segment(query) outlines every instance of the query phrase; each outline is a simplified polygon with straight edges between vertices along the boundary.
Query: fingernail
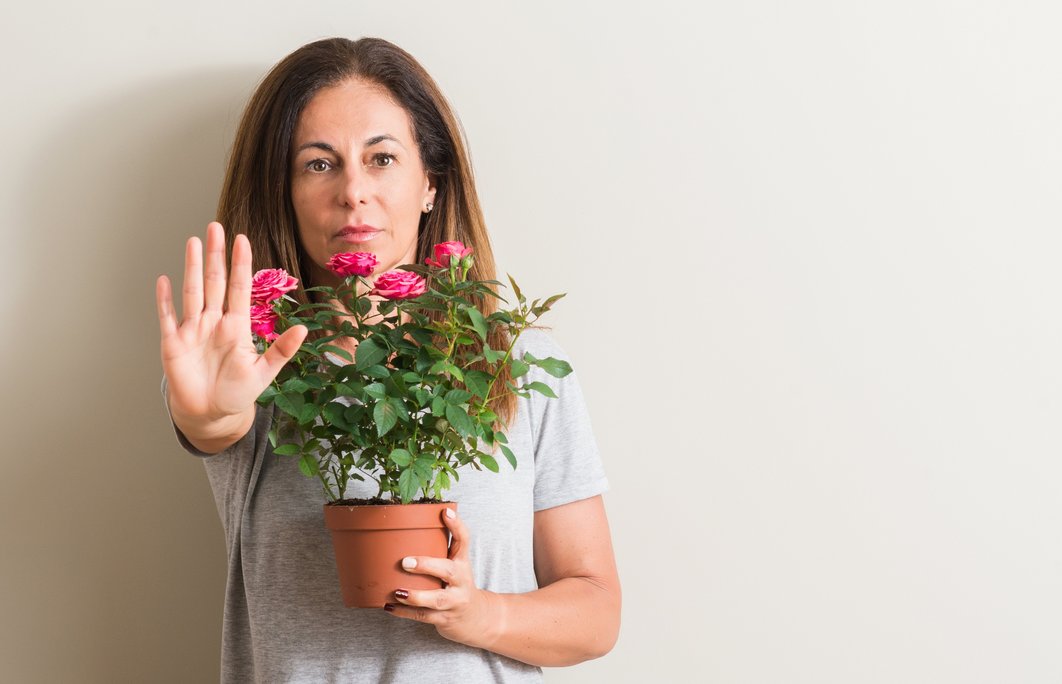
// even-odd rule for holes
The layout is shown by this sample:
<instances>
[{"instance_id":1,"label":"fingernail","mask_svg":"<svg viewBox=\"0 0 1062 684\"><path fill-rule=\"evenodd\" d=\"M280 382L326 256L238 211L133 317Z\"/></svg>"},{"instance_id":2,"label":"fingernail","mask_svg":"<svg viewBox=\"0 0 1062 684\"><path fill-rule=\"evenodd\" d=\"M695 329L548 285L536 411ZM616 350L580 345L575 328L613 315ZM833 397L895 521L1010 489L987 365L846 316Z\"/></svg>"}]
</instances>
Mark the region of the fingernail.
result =
<instances>
[{"instance_id":1,"label":"fingernail","mask_svg":"<svg viewBox=\"0 0 1062 684\"><path fill-rule=\"evenodd\" d=\"M398 589L393 592L395 596L400 599L407 599L409 596L409 591L402 589Z\"/></svg>"},{"instance_id":2,"label":"fingernail","mask_svg":"<svg viewBox=\"0 0 1062 684\"><path fill-rule=\"evenodd\" d=\"M395 605L390 603L386 603L384 606L384 610L388 612L393 612L395 609Z\"/></svg>"},{"instance_id":3,"label":"fingernail","mask_svg":"<svg viewBox=\"0 0 1062 684\"><path fill-rule=\"evenodd\" d=\"M446 508L445 510L445 514L447 517L452 519L456 517L454 510L450 508Z\"/></svg>"},{"instance_id":4,"label":"fingernail","mask_svg":"<svg viewBox=\"0 0 1062 684\"><path fill-rule=\"evenodd\" d=\"M413 569L417 567L417 562L415 558L407 557L402 560L402 567L406 569Z\"/></svg>"}]
</instances>

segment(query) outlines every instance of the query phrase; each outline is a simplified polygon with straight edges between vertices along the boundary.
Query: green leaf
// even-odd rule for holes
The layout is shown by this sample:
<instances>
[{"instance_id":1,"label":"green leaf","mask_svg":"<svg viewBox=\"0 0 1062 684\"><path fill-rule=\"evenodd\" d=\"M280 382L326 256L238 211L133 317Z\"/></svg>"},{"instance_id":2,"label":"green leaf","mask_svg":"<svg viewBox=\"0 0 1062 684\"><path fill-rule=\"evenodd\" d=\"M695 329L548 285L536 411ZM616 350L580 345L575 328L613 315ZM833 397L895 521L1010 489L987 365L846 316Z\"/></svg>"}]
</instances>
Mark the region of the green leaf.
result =
<instances>
[{"instance_id":1,"label":"green leaf","mask_svg":"<svg viewBox=\"0 0 1062 684\"><path fill-rule=\"evenodd\" d=\"M413 464L413 468L421 482L426 482L431 479L433 468L434 458L429 455L425 455L418 458Z\"/></svg>"},{"instance_id":2,"label":"green leaf","mask_svg":"<svg viewBox=\"0 0 1062 684\"><path fill-rule=\"evenodd\" d=\"M375 339L371 338L361 341L358 345L355 352L356 364L356 368L362 370L374 365L385 359L388 354L388 350L380 345Z\"/></svg>"},{"instance_id":3,"label":"green leaf","mask_svg":"<svg viewBox=\"0 0 1062 684\"><path fill-rule=\"evenodd\" d=\"M259 404L265 405L272 402L272 401L279 391L275 385L271 384L259 395L257 400Z\"/></svg>"},{"instance_id":4,"label":"green leaf","mask_svg":"<svg viewBox=\"0 0 1062 684\"><path fill-rule=\"evenodd\" d=\"M281 389L285 392L294 392L301 393L309 389L309 385L301 378L296 376L297 377L292 377L287 380L281 385Z\"/></svg>"},{"instance_id":5,"label":"green leaf","mask_svg":"<svg viewBox=\"0 0 1062 684\"><path fill-rule=\"evenodd\" d=\"M566 293L560 293L552 296L546 299L543 303L540 308L544 311L548 311L552 306L554 304L562 298L566 296Z\"/></svg>"},{"instance_id":6,"label":"green leaf","mask_svg":"<svg viewBox=\"0 0 1062 684\"><path fill-rule=\"evenodd\" d=\"M347 407L339 403L330 403L325 405L322 411L322 415L326 423L332 425L336 426L345 431L349 431L351 427L349 423L344 417L344 413Z\"/></svg>"},{"instance_id":7,"label":"green leaf","mask_svg":"<svg viewBox=\"0 0 1062 684\"><path fill-rule=\"evenodd\" d=\"M524 353L524 359L541 368L553 377L562 378L566 376L572 372L572 368L568 362L551 357L543 359L537 359L529 353Z\"/></svg>"},{"instance_id":8,"label":"green leaf","mask_svg":"<svg viewBox=\"0 0 1062 684\"><path fill-rule=\"evenodd\" d=\"M526 300L517 284L511 275L507 274L509 280L511 284L515 294L516 294L520 303L524 303Z\"/></svg>"},{"instance_id":9,"label":"green leaf","mask_svg":"<svg viewBox=\"0 0 1062 684\"><path fill-rule=\"evenodd\" d=\"M350 382L340 382L333 385L337 395L342 396L361 398L364 388L360 383Z\"/></svg>"},{"instance_id":10,"label":"green leaf","mask_svg":"<svg viewBox=\"0 0 1062 684\"><path fill-rule=\"evenodd\" d=\"M509 447L504 444L499 443L499 446L501 450L506 457L509 462L514 470L517 468L517 461L514 454Z\"/></svg>"},{"instance_id":11,"label":"green leaf","mask_svg":"<svg viewBox=\"0 0 1062 684\"><path fill-rule=\"evenodd\" d=\"M433 335L431 331L422 327L412 328L410 332L411 337L421 346L433 344Z\"/></svg>"},{"instance_id":12,"label":"green leaf","mask_svg":"<svg viewBox=\"0 0 1062 684\"><path fill-rule=\"evenodd\" d=\"M389 401L380 401L376 403L373 412L373 418L375 422L377 431L377 436L382 437L394 427L398 420L396 408Z\"/></svg>"},{"instance_id":13,"label":"green leaf","mask_svg":"<svg viewBox=\"0 0 1062 684\"><path fill-rule=\"evenodd\" d=\"M353 361L353 358L348 351L334 345L323 345L320 349L321 352L328 351L344 359L349 362Z\"/></svg>"},{"instance_id":14,"label":"green leaf","mask_svg":"<svg viewBox=\"0 0 1062 684\"><path fill-rule=\"evenodd\" d=\"M404 467L408 466L412 461L412 456L409 451L400 448L396 448L389 454L389 459L399 466Z\"/></svg>"},{"instance_id":15,"label":"green leaf","mask_svg":"<svg viewBox=\"0 0 1062 684\"><path fill-rule=\"evenodd\" d=\"M301 453L301 449L299 445L295 444L287 443L274 448L274 454L281 456L292 456Z\"/></svg>"},{"instance_id":16,"label":"green leaf","mask_svg":"<svg viewBox=\"0 0 1062 684\"><path fill-rule=\"evenodd\" d=\"M552 389L544 383L536 381L527 384L522 387L524 389L537 391L545 396L552 398L557 398L557 396Z\"/></svg>"},{"instance_id":17,"label":"green leaf","mask_svg":"<svg viewBox=\"0 0 1062 684\"><path fill-rule=\"evenodd\" d=\"M410 396L409 389L402 378L402 374L397 372L393 374L389 374L385 385L390 396L400 398L405 398Z\"/></svg>"},{"instance_id":18,"label":"green leaf","mask_svg":"<svg viewBox=\"0 0 1062 684\"><path fill-rule=\"evenodd\" d=\"M524 376L529 370L529 365L520 359L513 359L511 366L512 378L514 379Z\"/></svg>"},{"instance_id":19,"label":"green leaf","mask_svg":"<svg viewBox=\"0 0 1062 684\"><path fill-rule=\"evenodd\" d=\"M509 325L515 323L513 318L507 311L502 310L492 313L488 318L489 321L493 322L497 321Z\"/></svg>"},{"instance_id":20,"label":"green leaf","mask_svg":"<svg viewBox=\"0 0 1062 684\"><path fill-rule=\"evenodd\" d=\"M362 405L352 405L344 410L343 416L347 423L355 427L365 411L365 407Z\"/></svg>"},{"instance_id":21,"label":"green leaf","mask_svg":"<svg viewBox=\"0 0 1062 684\"><path fill-rule=\"evenodd\" d=\"M444 370L449 373L459 381L463 382L464 378L463 373L459 367L449 363L445 365Z\"/></svg>"},{"instance_id":22,"label":"green leaf","mask_svg":"<svg viewBox=\"0 0 1062 684\"><path fill-rule=\"evenodd\" d=\"M445 414L447 419L461 436L466 436L472 433L473 429L472 421L465 410L452 404L447 404Z\"/></svg>"},{"instance_id":23,"label":"green leaf","mask_svg":"<svg viewBox=\"0 0 1062 684\"><path fill-rule=\"evenodd\" d=\"M318 469L317 463L310 454L304 454L299 462L299 469L306 477L315 477Z\"/></svg>"},{"instance_id":24,"label":"green leaf","mask_svg":"<svg viewBox=\"0 0 1062 684\"><path fill-rule=\"evenodd\" d=\"M497 461L491 456L487 454L481 454L479 459L482 464L490 471L495 473L499 472L499 467Z\"/></svg>"},{"instance_id":25,"label":"green leaf","mask_svg":"<svg viewBox=\"0 0 1062 684\"><path fill-rule=\"evenodd\" d=\"M368 376L378 379L386 379L390 377L389 371L383 365L373 365L364 369L363 373Z\"/></svg>"},{"instance_id":26,"label":"green leaf","mask_svg":"<svg viewBox=\"0 0 1062 684\"><path fill-rule=\"evenodd\" d=\"M301 425L305 425L314 421L318 414L319 410L316 404L308 403L303 405L299 412L298 421Z\"/></svg>"},{"instance_id":27,"label":"green leaf","mask_svg":"<svg viewBox=\"0 0 1062 684\"><path fill-rule=\"evenodd\" d=\"M465 308L473 327L481 340L486 341L488 333L488 327L485 319L480 311L475 306Z\"/></svg>"},{"instance_id":28,"label":"green leaf","mask_svg":"<svg viewBox=\"0 0 1062 684\"><path fill-rule=\"evenodd\" d=\"M410 417L404 403L400 398L389 397L388 400L394 408L396 412L396 416L403 422L410 422Z\"/></svg>"},{"instance_id":29,"label":"green leaf","mask_svg":"<svg viewBox=\"0 0 1062 684\"><path fill-rule=\"evenodd\" d=\"M460 405L466 403L473 397L472 393L465 390L457 389L452 389L446 393L445 398L446 402L451 404Z\"/></svg>"},{"instance_id":30,"label":"green leaf","mask_svg":"<svg viewBox=\"0 0 1062 684\"><path fill-rule=\"evenodd\" d=\"M420 482L412 468L407 468L400 473L399 480L399 495L403 503L408 503L413 500L420 486Z\"/></svg>"},{"instance_id":31,"label":"green leaf","mask_svg":"<svg viewBox=\"0 0 1062 684\"><path fill-rule=\"evenodd\" d=\"M436 397L432 400L431 409L432 416L440 416L444 415L447 405L444 398L440 396L441 397Z\"/></svg>"},{"instance_id":32,"label":"green leaf","mask_svg":"<svg viewBox=\"0 0 1062 684\"><path fill-rule=\"evenodd\" d=\"M304 400L301 394L297 393L279 394L275 397L274 402L282 411L292 416L297 418L301 409L304 404Z\"/></svg>"},{"instance_id":33,"label":"green leaf","mask_svg":"<svg viewBox=\"0 0 1062 684\"><path fill-rule=\"evenodd\" d=\"M381 400L385 399L387 395L386 389L383 383L376 382L369 385L364 388L365 393L374 399Z\"/></svg>"},{"instance_id":34,"label":"green leaf","mask_svg":"<svg viewBox=\"0 0 1062 684\"><path fill-rule=\"evenodd\" d=\"M486 399L489 386L494 377L489 374L482 371L472 370L465 373L465 383L468 389L477 396Z\"/></svg>"},{"instance_id":35,"label":"green leaf","mask_svg":"<svg viewBox=\"0 0 1062 684\"><path fill-rule=\"evenodd\" d=\"M501 351L490 349L489 347L485 347L483 351L484 357L488 363L493 364L497 363L503 359L506 355L506 351Z\"/></svg>"}]
</instances>

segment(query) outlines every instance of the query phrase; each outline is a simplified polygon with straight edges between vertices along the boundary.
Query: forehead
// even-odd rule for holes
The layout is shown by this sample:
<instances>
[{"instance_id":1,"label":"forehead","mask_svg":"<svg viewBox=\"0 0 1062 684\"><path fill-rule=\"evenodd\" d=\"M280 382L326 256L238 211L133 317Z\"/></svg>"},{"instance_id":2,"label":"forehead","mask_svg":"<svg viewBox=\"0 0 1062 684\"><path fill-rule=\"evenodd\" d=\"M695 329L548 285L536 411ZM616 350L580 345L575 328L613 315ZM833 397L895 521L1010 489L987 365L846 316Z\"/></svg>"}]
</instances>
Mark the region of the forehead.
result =
<instances>
[{"instance_id":1,"label":"forehead","mask_svg":"<svg viewBox=\"0 0 1062 684\"><path fill-rule=\"evenodd\" d=\"M312 139L343 139L351 137L362 139L388 133L402 141L413 141L411 120L406 110L397 103L387 89L377 84L358 79L349 79L336 85L321 89L313 97L300 114L295 131L296 144Z\"/></svg>"}]
</instances>

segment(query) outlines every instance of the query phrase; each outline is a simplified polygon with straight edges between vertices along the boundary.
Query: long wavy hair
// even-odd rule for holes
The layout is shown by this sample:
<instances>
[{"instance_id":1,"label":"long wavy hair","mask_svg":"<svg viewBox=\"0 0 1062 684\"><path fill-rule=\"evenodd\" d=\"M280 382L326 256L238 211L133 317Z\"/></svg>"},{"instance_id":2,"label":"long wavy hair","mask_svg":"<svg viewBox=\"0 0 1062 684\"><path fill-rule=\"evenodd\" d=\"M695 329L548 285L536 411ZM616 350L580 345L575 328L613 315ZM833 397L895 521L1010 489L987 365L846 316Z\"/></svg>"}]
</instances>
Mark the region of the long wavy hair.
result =
<instances>
[{"instance_id":1,"label":"long wavy hair","mask_svg":"<svg viewBox=\"0 0 1062 684\"><path fill-rule=\"evenodd\" d=\"M298 239L297 221L291 198L292 140L300 114L317 92L355 77L382 86L409 115L421 160L436 189L433 211L421 215L418 231L417 263L424 263L435 243L457 240L474 249L475 263L470 276L483 280L496 277L494 257L479 201L462 130L450 106L432 77L410 54L390 42L377 38L348 39L332 37L305 45L278 62L262 80L247 105L235 137L216 216L225 227L230 255L236 233L248 235L255 267L280 267L302 281L311 273L309 258ZM490 399L490 406L505 424L511 422L516 410L516 396L506 392ZM507 333L499 329L487 339L494 350L508 347ZM479 304L485 316L496 311L495 299L489 297ZM305 303L307 294L301 289L291 294ZM499 386L504 388L511 377L502 377Z\"/></svg>"}]
</instances>

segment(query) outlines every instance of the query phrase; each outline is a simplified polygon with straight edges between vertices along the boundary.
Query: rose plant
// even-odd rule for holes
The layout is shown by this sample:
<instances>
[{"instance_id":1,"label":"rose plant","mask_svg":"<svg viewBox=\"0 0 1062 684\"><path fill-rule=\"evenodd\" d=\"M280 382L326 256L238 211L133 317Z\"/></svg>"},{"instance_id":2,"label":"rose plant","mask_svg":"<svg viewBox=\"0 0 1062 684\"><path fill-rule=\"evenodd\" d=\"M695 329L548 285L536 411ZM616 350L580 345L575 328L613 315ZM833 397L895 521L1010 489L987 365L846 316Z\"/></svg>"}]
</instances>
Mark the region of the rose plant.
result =
<instances>
[{"instance_id":1,"label":"rose plant","mask_svg":"<svg viewBox=\"0 0 1062 684\"><path fill-rule=\"evenodd\" d=\"M373 503L439 500L467 467L498 472L497 451L514 467L518 467L498 415L490 407L505 392L525 397L534 392L556 397L549 385L524 378L532 365L557 378L572 372L566 361L514 353L517 338L564 295L528 302L510 275L517 306L484 315L482 305L489 297L507 303L495 290L501 282L469 278L475 255L459 241L438 243L424 265L409 264L369 279L378 263L373 253L338 253L327 263L330 270L343 278L341 285L305 288L310 301L301 303L287 294L298 287L296 279L280 269L264 269L253 276L251 326L260 352L285 329L301 323L311 332L297 353L259 398L259 404L277 406L269 437L277 455L296 457L302 474L319 480L329 503L345 502L349 480L371 480L379 486ZM499 328L509 343L495 350L488 342ZM354 355L335 344L342 337L356 342Z\"/></svg>"}]
</instances>

